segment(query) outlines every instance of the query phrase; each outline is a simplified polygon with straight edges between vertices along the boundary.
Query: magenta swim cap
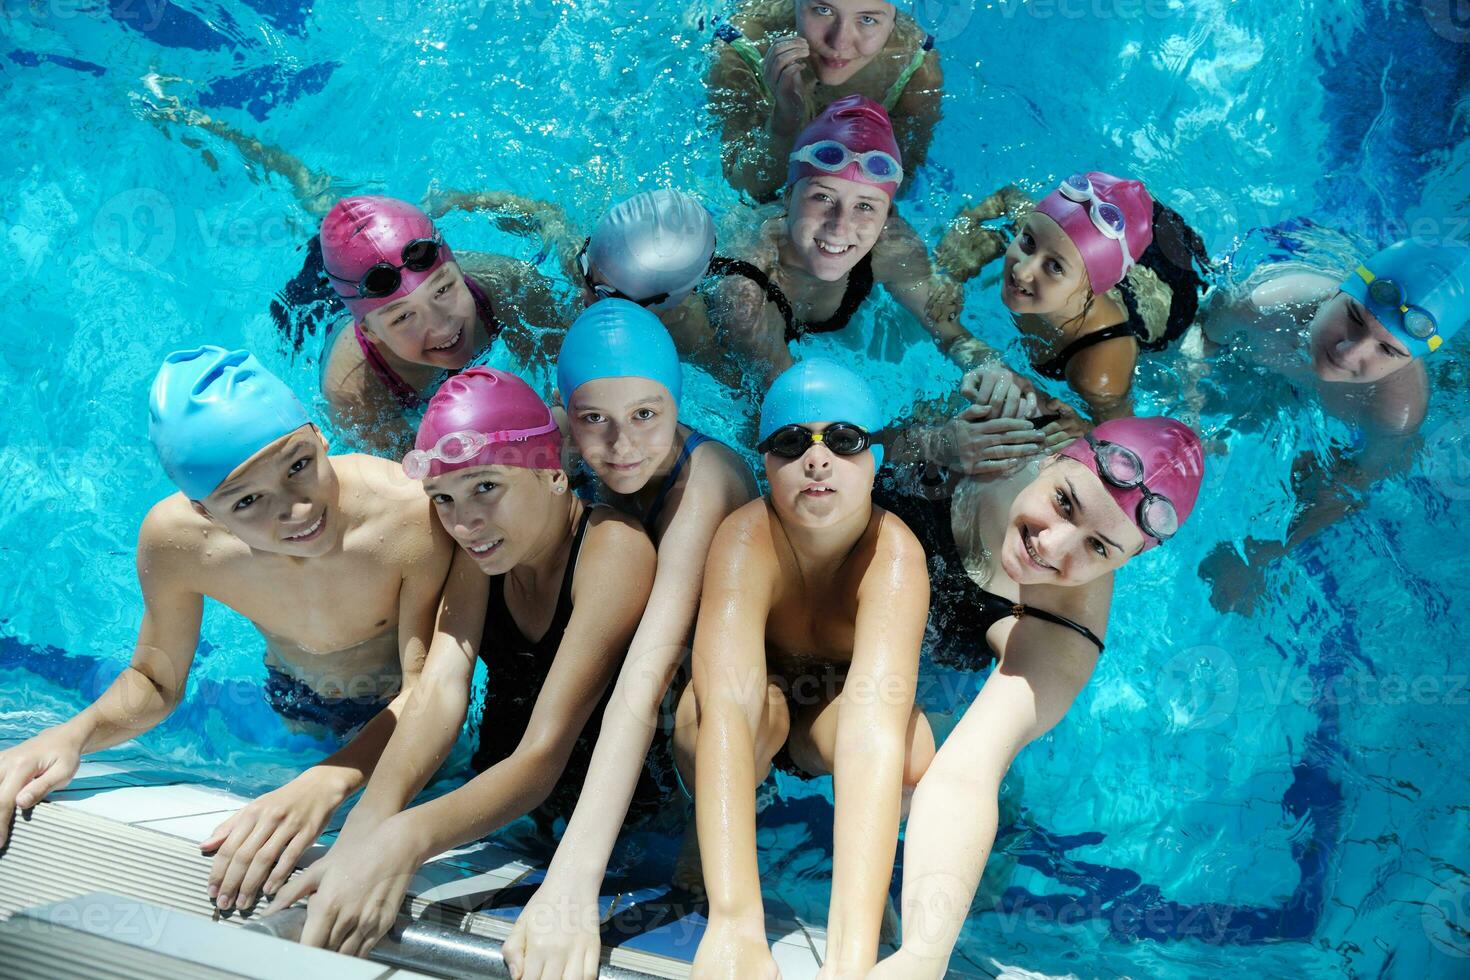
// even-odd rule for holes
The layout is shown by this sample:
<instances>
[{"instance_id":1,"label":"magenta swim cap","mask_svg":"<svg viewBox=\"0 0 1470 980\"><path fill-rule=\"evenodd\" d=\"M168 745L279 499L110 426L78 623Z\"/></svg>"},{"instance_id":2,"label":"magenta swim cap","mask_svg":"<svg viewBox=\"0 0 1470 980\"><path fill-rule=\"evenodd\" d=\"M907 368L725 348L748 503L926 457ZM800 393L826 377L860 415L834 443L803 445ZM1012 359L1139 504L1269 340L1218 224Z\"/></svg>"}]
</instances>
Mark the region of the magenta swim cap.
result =
<instances>
[{"instance_id":1,"label":"magenta swim cap","mask_svg":"<svg viewBox=\"0 0 1470 980\"><path fill-rule=\"evenodd\" d=\"M901 157L888 114L881 104L860 95L850 95L834 101L803 130L795 142L794 152L824 141L835 141L854 154L865 154L875 151L889 155L896 166L901 167ZM892 180L881 180L873 176L873 166L864 167L858 160L853 160L839 171L822 169L813 163L791 160L789 164L787 186L793 185L800 179L816 176L832 176L868 184L882 190L890 199L896 194L901 180L901 172Z\"/></svg>"},{"instance_id":2,"label":"magenta swim cap","mask_svg":"<svg viewBox=\"0 0 1470 980\"><path fill-rule=\"evenodd\" d=\"M1203 448L1199 436L1186 425L1167 417L1113 419L1099 425L1090 432L1093 440L1126 447L1139 457L1143 468L1143 485L1154 494L1167 498L1173 505L1180 527L1187 520L1197 500L1204 473ZM1099 475L1099 479L1129 519L1137 525L1138 506L1144 495L1142 488L1124 489L1115 486ZM1087 439L1077 439L1059 454L1074 459L1096 474L1099 470L1096 455ZM1145 539L1144 551L1162 543L1140 527Z\"/></svg>"},{"instance_id":3,"label":"magenta swim cap","mask_svg":"<svg viewBox=\"0 0 1470 980\"><path fill-rule=\"evenodd\" d=\"M418 429L414 452L447 456L440 444L444 437L458 433L473 433L489 438L489 443L474 455L450 463L435 457L429 465L426 478L474 466L502 465L536 469L561 469L562 438L548 407L529 385L511 373L484 367L473 367L447 379L431 399Z\"/></svg>"},{"instance_id":4,"label":"magenta swim cap","mask_svg":"<svg viewBox=\"0 0 1470 980\"><path fill-rule=\"evenodd\" d=\"M402 267L404 247L417 239L436 239L437 230L432 220L421 210L408 202L384 196L358 196L340 199L331 209L322 224L319 235L325 268L331 273L331 284L358 323L372 311L409 294L454 257L448 247L441 243L436 260L428 269L418 271L400 267L400 286L394 293L378 297L357 297L358 282L369 269L380 263Z\"/></svg>"},{"instance_id":5,"label":"magenta swim cap","mask_svg":"<svg viewBox=\"0 0 1470 980\"><path fill-rule=\"evenodd\" d=\"M1124 232L1130 261L1125 262L1120 242L1104 234L1094 222L1090 204L1068 196L1064 187L1054 191L1038 202L1035 210L1052 218L1064 231L1081 253L1093 293L1099 295L1113 288L1124 278L1128 266L1139 260L1152 241L1153 200L1141 182L1122 179L1103 172L1093 171L1067 178L1063 185L1084 186L1089 182L1095 200L1119 208L1125 222Z\"/></svg>"}]
</instances>

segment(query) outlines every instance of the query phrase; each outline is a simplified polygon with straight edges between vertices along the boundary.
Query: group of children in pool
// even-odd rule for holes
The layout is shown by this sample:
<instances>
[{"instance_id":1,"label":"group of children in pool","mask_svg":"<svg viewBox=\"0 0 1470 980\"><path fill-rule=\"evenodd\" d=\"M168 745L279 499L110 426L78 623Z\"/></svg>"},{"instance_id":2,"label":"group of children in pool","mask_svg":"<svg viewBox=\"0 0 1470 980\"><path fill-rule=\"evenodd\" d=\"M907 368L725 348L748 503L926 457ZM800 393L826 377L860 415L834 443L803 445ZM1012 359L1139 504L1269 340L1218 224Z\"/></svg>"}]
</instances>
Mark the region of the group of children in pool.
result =
<instances>
[{"instance_id":1,"label":"group of children in pool","mask_svg":"<svg viewBox=\"0 0 1470 980\"><path fill-rule=\"evenodd\" d=\"M226 821L203 846L216 855L209 891L222 910L311 898L304 941L362 955L389 929L416 868L525 814L567 821L544 879L504 947L516 977L596 976L600 885L624 819L661 820L693 796L696 833L679 883L706 891L710 920L694 961L696 976L771 976L755 841L757 788L772 768L834 778L834 860L825 976L942 976L997 833L999 783L1019 751L1062 719L1102 654L1116 569L1177 534L1200 494L1205 452L1197 434L1175 419L1132 417L1129 396L1138 350L1163 347L1194 325L1204 287L1200 240L1138 182L1096 172L1075 174L1034 205L1010 188L960 216L937 250L945 275L934 275L924 243L894 213L894 198L929 137L917 116L940 84L934 53L890 3L798 0L788 32L727 29L716 73L727 96L744 76L770 118L727 124L726 170L753 198L773 194L772 168L783 162L785 212L764 222L740 258L716 256L714 222L694 197L665 188L620 203L565 260L587 307L564 332L543 329L542 286L512 260L453 252L426 212L391 197L347 197L328 208L312 252L351 319L323 347L322 388L339 426L395 456L334 455L295 395L247 352L205 347L168 354L151 387L149 436L177 492L151 509L138 536L138 572L146 607L133 661L94 705L0 756L0 813L32 806L72 777L82 756L147 732L182 699L207 595L248 617L267 639L268 695L284 716L340 735L340 750ZM1470 248L1408 240L1370 257L1341 281L1285 265L1206 298L1204 342L1225 343L1331 397L1340 394L1365 430L1398 437L1417 428L1428 396L1422 358L1470 319ZM965 370L961 411L935 424L888 424L865 380L843 365L791 350L804 334L843 329L875 283L883 283ZM756 435L767 492L737 452L680 422L684 356L719 374L726 345L763 388ZM959 324L958 285L1003 251L1002 299L1031 345L1038 374L1068 382L1088 411L1046 399ZM992 673L941 747L915 697L929 610L945 610L948 626L929 651L936 664ZM408 806L445 760L467 716L477 658L489 672L473 780L436 800ZM476 363L500 341L527 364L554 343L559 410L516 375ZM908 808L899 952L876 962L903 809ZM328 855L287 882L339 805L363 791ZM444 207L485 203L460 194Z\"/></svg>"}]
</instances>

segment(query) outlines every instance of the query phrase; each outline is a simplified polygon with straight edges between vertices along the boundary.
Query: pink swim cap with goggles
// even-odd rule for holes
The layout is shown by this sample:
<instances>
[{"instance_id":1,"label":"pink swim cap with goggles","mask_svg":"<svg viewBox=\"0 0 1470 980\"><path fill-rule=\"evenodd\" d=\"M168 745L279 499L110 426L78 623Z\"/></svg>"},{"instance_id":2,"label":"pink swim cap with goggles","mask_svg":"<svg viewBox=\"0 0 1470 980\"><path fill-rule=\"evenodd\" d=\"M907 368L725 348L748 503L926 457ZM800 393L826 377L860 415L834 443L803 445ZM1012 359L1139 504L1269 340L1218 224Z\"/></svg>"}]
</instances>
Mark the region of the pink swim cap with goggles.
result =
<instances>
[{"instance_id":1,"label":"pink swim cap with goggles","mask_svg":"<svg viewBox=\"0 0 1470 980\"><path fill-rule=\"evenodd\" d=\"M1106 173L1094 171L1067 177L1057 189L1038 202L1035 210L1053 219L1080 251L1093 292L1096 296L1106 292L1119 283L1152 243L1153 200L1141 182L1122 179Z\"/></svg>"},{"instance_id":2,"label":"pink swim cap with goggles","mask_svg":"<svg viewBox=\"0 0 1470 980\"><path fill-rule=\"evenodd\" d=\"M1173 419L1162 417L1114 419L1103 423L1062 450L1060 455L1076 460L1096 474L1126 516L1138 526L1145 539L1144 552L1173 537L1193 510L1204 475L1203 448L1199 436L1189 427Z\"/></svg>"},{"instance_id":3,"label":"pink swim cap with goggles","mask_svg":"<svg viewBox=\"0 0 1470 980\"><path fill-rule=\"evenodd\" d=\"M888 114L880 104L860 95L852 95L834 101L801 132L789 160L787 187L793 186L800 179L819 176L830 176L868 184L881 190L891 199L896 193L903 179L900 153Z\"/></svg>"},{"instance_id":4,"label":"pink swim cap with goggles","mask_svg":"<svg viewBox=\"0 0 1470 980\"><path fill-rule=\"evenodd\" d=\"M340 199L327 214L319 233L324 266L335 290L358 323L373 310L408 295L453 257L428 215L408 202L384 196L359 196Z\"/></svg>"},{"instance_id":5,"label":"pink swim cap with goggles","mask_svg":"<svg viewBox=\"0 0 1470 980\"><path fill-rule=\"evenodd\" d=\"M561 468L562 437L549 409L531 387L512 373L476 366L447 379L431 399L417 431L414 450L402 461L407 476L420 480L471 467L496 465L555 470Z\"/></svg>"}]
</instances>

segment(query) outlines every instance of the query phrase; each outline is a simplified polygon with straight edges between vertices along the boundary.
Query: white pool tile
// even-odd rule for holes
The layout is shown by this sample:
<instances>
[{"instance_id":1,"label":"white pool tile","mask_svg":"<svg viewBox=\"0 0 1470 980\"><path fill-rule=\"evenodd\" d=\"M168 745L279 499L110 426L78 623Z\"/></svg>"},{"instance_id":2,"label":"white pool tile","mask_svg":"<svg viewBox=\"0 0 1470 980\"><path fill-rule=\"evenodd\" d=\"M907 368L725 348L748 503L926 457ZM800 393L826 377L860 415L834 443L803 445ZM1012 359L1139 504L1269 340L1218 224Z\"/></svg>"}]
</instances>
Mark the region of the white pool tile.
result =
<instances>
[{"instance_id":1,"label":"white pool tile","mask_svg":"<svg viewBox=\"0 0 1470 980\"><path fill-rule=\"evenodd\" d=\"M807 978L815 977L821 966L820 962L812 952L810 946L804 942L798 944L781 940L772 944L771 948L772 956L784 980L803 980Z\"/></svg>"},{"instance_id":2,"label":"white pool tile","mask_svg":"<svg viewBox=\"0 0 1470 980\"><path fill-rule=\"evenodd\" d=\"M237 812L237 807L205 813L161 820L138 821L134 825L139 827L160 832L188 840L194 843L199 843L207 839L218 825Z\"/></svg>"},{"instance_id":3,"label":"white pool tile","mask_svg":"<svg viewBox=\"0 0 1470 980\"><path fill-rule=\"evenodd\" d=\"M70 788L51 795L53 801L74 809L126 823L150 822L217 812L236 806L235 797L190 786L124 787L95 790L83 788Z\"/></svg>"}]
</instances>

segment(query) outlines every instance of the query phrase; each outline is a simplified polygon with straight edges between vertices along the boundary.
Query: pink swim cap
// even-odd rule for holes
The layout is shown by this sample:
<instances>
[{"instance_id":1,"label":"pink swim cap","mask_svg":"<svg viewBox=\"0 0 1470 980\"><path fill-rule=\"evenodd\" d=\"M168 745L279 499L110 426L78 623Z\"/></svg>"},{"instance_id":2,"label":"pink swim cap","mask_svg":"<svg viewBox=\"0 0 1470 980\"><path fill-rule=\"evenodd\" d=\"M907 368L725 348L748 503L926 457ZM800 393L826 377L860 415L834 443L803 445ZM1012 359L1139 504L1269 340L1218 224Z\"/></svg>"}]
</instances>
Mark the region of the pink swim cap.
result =
<instances>
[{"instance_id":1,"label":"pink swim cap","mask_svg":"<svg viewBox=\"0 0 1470 980\"><path fill-rule=\"evenodd\" d=\"M1172 504L1181 528L1194 508L1202 482L1204 469L1203 450L1199 436L1187 426L1171 418L1162 417L1134 418L1112 419L1099 425L1090 432L1094 441L1124 446L1138 456L1143 468L1143 483L1153 494L1167 498ZM1138 504L1145 496L1142 488L1124 489L1116 487L1099 475L1101 481L1127 517L1137 525ZM1098 460L1092 447L1085 438L1076 440L1061 451L1061 455L1072 458L1098 474ZM1162 543L1140 527L1145 539L1144 551Z\"/></svg>"},{"instance_id":2,"label":"pink swim cap","mask_svg":"<svg viewBox=\"0 0 1470 980\"><path fill-rule=\"evenodd\" d=\"M1093 293L1099 295L1113 288L1124 278L1128 266L1139 260L1152 241L1153 200L1141 182L1122 179L1106 173L1093 171L1082 175L1090 182L1096 199L1115 206L1121 211L1126 222L1125 233L1130 262L1125 263L1119 241L1108 237L1094 224L1088 204L1069 199L1060 188L1049 194L1038 203L1035 210L1052 218L1075 244L1083 258Z\"/></svg>"},{"instance_id":3,"label":"pink swim cap","mask_svg":"<svg viewBox=\"0 0 1470 980\"><path fill-rule=\"evenodd\" d=\"M512 373L476 366L447 379L431 399L421 421L415 441L416 452L432 453L446 435L469 431L492 439L477 455L451 463L435 457L430 465L427 477L476 466L500 465L536 469L561 469L562 438L548 407L529 385Z\"/></svg>"},{"instance_id":4,"label":"pink swim cap","mask_svg":"<svg viewBox=\"0 0 1470 980\"><path fill-rule=\"evenodd\" d=\"M400 267L401 286L392 294L378 297L358 297L358 283L366 271L382 261L397 268L403 265L403 249L409 243L418 239L435 239L437 232L434 223L423 211L408 202L384 196L357 196L338 200L325 218L319 233L324 265L331 274L331 283L358 323L370 312L409 294L454 257L446 245L441 244L436 261L422 272Z\"/></svg>"},{"instance_id":5,"label":"pink swim cap","mask_svg":"<svg viewBox=\"0 0 1470 980\"><path fill-rule=\"evenodd\" d=\"M901 168L901 157L888 114L880 104L860 95L850 95L834 101L802 131L795 143L795 151L825 140L836 141L855 154L879 151L888 154ZM887 182L875 179L855 160L838 172L824 170L810 163L793 160L789 162L787 188L803 178L818 176L832 176L868 184L878 188L891 198L896 194L902 177Z\"/></svg>"}]
</instances>

